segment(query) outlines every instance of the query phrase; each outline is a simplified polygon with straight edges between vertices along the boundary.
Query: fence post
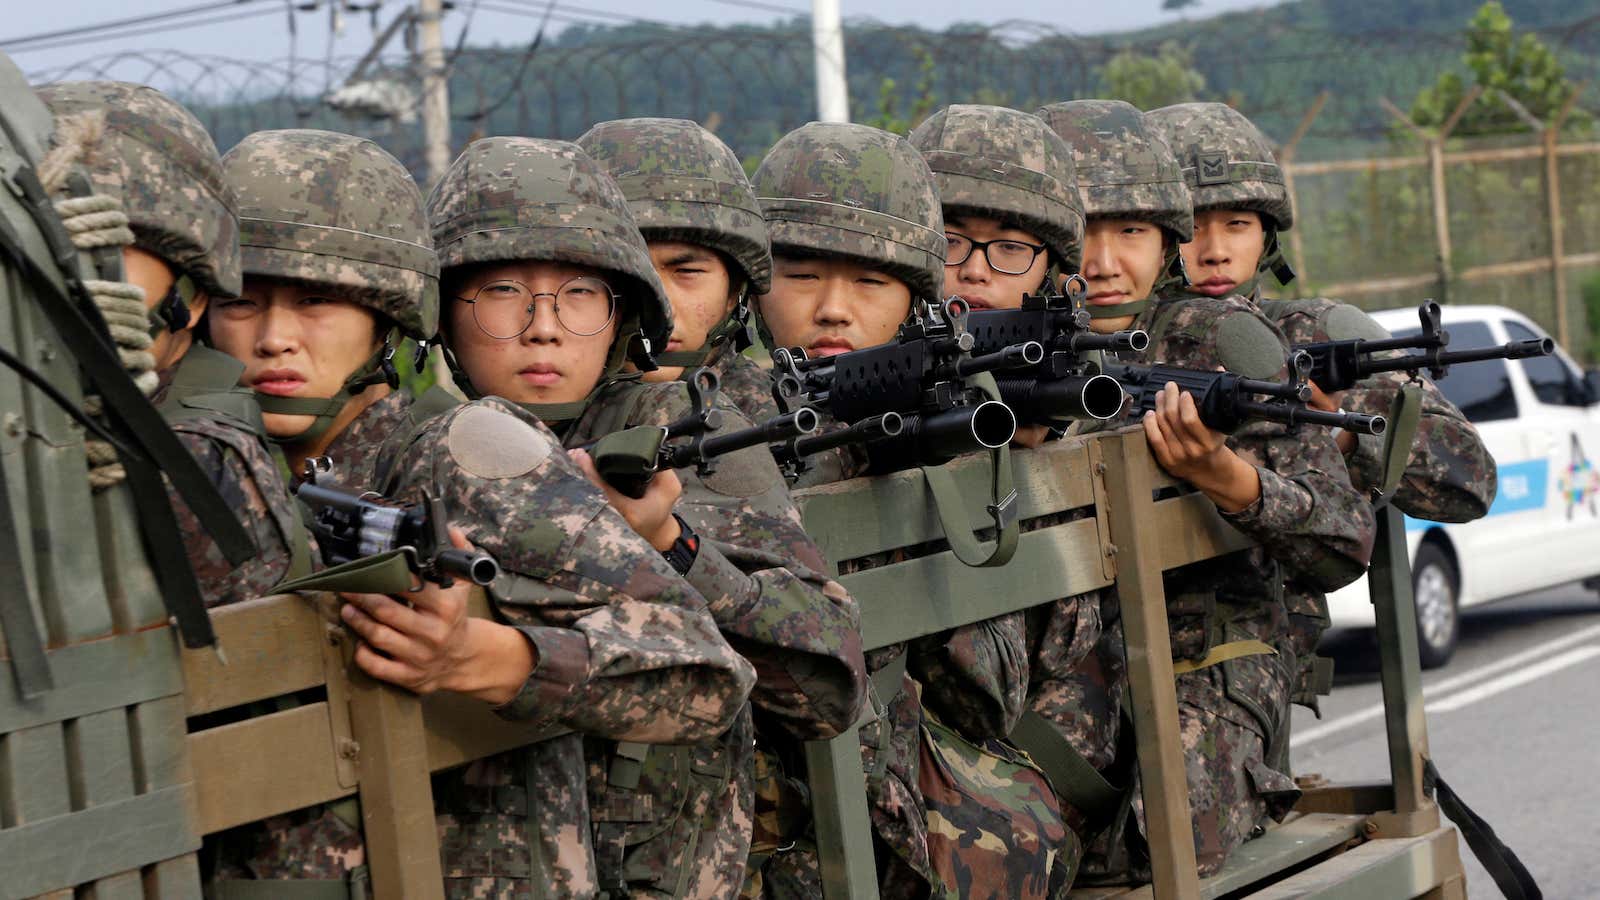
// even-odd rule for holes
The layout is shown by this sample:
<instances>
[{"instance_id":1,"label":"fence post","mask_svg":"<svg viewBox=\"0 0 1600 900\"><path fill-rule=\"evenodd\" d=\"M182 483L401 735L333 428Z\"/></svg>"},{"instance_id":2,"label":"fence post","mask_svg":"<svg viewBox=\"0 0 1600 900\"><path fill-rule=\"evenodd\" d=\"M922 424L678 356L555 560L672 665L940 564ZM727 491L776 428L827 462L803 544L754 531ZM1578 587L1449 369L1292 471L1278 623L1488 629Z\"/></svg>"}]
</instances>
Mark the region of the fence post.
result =
<instances>
[{"instance_id":1,"label":"fence post","mask_svg":"<svg viewBox=\"0 0 1600 900\"><path fill-rule=\"evenodd\" d=\"M1301 218L1293 171L1293 163L1298 146L1320 113L1330 95L1328 91L1323 91L1318 94L1289 139L1278 150L1278 159L1294 219L1298 222ZM1293 263L1297 277L1291 289L1294 296L1298 298L1304 296L1303 289L1307 279L1304 249L1303 228L1290 228L1288 236Z\"/></svg>"},{"instance_id":2,"label":"fence post","mask_svg":"<svg viewBox=\"0 0 1600 900\"><path fill-rule=\"evenodd\" d=\"M1453 277L1452 248L1449 227L1449 212L1444 163L1444 144L1467 110L1483 92L1482 85L1474 85L1464 96L1454 111L1437 131L1431 132L1415 124L1408 115L1400 110L1389 99L1380 97L1379 101L1383 108L1422 139L1428 154L1437 251L1437 262L1440 303L1449 303Z\"/></svg>"},{"instance_id":3,"label":"fence post","mask_svg":"<svg viewBox=\"0 0 1600 900\"><path fill-rule=\"evenodd\" d=\"M1564 222L1562 209L1558 159L1558 143L1559 133L1585 86L1578 85L1555 116L1542 131L1545 161L1547 210L1549 222L1554 294L1557 307L1557 340L1562 347L1571 347L1567 287L1564 274L1566 258L1564 242Z\"/></svg>"}]
</instances>

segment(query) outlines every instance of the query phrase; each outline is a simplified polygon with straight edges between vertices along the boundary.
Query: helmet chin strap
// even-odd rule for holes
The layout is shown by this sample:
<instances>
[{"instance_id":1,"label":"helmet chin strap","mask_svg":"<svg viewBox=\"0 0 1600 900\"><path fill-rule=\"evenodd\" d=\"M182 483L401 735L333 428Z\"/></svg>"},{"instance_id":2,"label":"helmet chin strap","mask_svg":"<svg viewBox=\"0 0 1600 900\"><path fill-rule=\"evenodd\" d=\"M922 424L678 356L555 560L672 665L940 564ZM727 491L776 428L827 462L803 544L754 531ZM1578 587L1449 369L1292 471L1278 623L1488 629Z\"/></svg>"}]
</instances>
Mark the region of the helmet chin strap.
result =
<instances>
[{"instance_id":1,"label":"helmet chin strap","mask_svg":"<svg viewBox=\"0 0 1600 900\"><path fill-rule=\"evenodd\" d=\"M326 433L351 399L374 384L387 383L393 388L399 385L398 372L393 363L399 337L398 329L393 329L386 337L381 347L352 374L331 398L282 397L256 394L262 412L283 415L313 416L313 422L300 432L292 435L272 436L271 440L279 445L315 441ZM426 353L424 344L419 353Z\"/></svg>"},{"instance_id":2,"label":"helmet chin strap","mask_svg":"<svg viewBox=\"0 0 1600 900\"><path fill-rule=\"evenodd\" d=\"M708 364L716 358L725 347L732 343L736 354L753 345L749 323L749 307L746 290L741 287L731 314L710 331L702 347L692 350L664 351L653 356L658 367L681 367L687 369Z\"/></svg>"},{"instance_id":3,"label":"helmet chin strap","mask_svg":"<svg viewBox=\"0 0 1600 900\"><path fill-rule=\"evenodd\" d=\"M193 281L187 274L179 274L166 294L156 307L148 311L150 335L153 340L165 331L175 334L188 328L191 316L191 304L197 291Z\"/></svg>"}]
</instances>

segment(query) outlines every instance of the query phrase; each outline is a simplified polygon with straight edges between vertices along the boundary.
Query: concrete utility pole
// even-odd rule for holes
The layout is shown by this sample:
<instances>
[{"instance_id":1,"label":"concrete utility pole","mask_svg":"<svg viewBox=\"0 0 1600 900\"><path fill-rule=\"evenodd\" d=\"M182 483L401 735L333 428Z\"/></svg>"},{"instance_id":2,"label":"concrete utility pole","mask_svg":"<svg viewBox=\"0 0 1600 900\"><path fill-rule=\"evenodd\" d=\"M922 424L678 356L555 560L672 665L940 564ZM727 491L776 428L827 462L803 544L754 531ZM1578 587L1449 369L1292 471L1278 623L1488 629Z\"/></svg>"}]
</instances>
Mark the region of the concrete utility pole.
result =
<instances>
[{"instance_id":1,"label":"concrete utility pole","mask_svg":"<svg viewBox=\"0 0 1600 900\"><path fill-rule=\"evenodd\" d=\"M450 143L450 117L447 76L442 33L443 0L419 0L417 17L419 58L422 84L422 114L427 185L430 189L442 176L451 162Z\"/></svg>"},{"instance_id":2,"label":"concrete utility pole","mask_svg":"<svg viewBox=\"0 0 1600 900\"><path fill-rule=\"evenodd\" d=\"M849 114L845 56L840 7L840 0L813 0L813 34L815 77L818 100L818 120L826 122L849 122Z\"/></svg>"}]
</instances>

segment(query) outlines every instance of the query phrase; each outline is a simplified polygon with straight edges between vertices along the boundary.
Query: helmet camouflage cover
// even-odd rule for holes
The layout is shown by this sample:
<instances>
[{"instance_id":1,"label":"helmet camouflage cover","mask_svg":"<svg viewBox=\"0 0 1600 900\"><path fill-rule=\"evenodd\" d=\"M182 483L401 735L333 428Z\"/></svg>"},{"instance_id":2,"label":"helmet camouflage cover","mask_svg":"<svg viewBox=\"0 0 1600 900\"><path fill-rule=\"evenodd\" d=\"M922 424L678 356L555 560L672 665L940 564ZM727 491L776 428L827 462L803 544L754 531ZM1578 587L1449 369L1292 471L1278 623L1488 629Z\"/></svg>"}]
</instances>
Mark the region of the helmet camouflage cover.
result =
<instances>
[{"instance_id":1,"label":"helmet camouflage cover","mask_svg":"<svg viewBox=\"0 0 1600 900\"><path fill-rule=\"evenodd\" d=\"M916 297L935 298L942 293L944 261L947 247L937 190L929 166L905 138L862 124L812 122L783 136L764 158L752 181L770 229L774 253L788 251L850 257L880 268L905 282Z\"/></svg>"},{"instance_id":2,"label":"helmet camouflage cover","mask_svg":"<svg viewBox=\"0 0 1600 900\"><path fill-rule=\"evenodd\" d=\"M770 289L772 264L766 224L743 166L732 150L712 133L689 119L635 118L598 123L576 141L617 182L646 240L679 241L706 246L724 253L741 269L752 293L761 294Z\"/></svg>"},{"instance_id":3,"label":"helmet camouflage cover","mask_svg":"<svg viewBox=\"0 0 1600 900\"><path fill-rule=\"evenodd\" d=\"M945 217L968 214L1008 221L1036 234L1068 270L1077 269L1084 227L1084 215L1071 148L1037 116L998 106L952 105L934 114L911 133L908 139L921 153L933 171Z\"/></svg>"},{"instance_id":4,"label":"helmet camouflage cover","mask_svg":"<svg viewBox=\"0 0 1600 900\"><path fill-rule=\"evenodd\" d=\"M1178 163L1165 141L1137 108L1123 101L1097 100L1074 100L1047 105L1036 113L1073 148L1079 187L1087 216L1149 220L1173 233L1182 243L1191 240L1193 229L1193 209Z\"/></svg>"},{"instance_id":5,"label":"helmet camouflage cover","mask_svg":"<svg viewBox=\"0 0 1600 900\"><path fill-rule=\"evenodd\" d=\"M282 278L340 289L342 296L386 315L414 339L431 339L437 328L439 301L438 268L418 186L405 166L371 141L346 134L307 129L260 131L245 138L224 157L225 174L240 199L243 266L247 275Z\"/></svg>"},{"instance_id":6,"label":"helmet camouflage cover","mask_svg":"<svg viewBox=\"0 0 1600 900\"><path fill-rule=\"evenodd\" d=\"M1270 217L1278 230L1288 230L1293 224L1292 206L1281 168L1277 164L1272 143L1247 117L1224 103L1194 102L1169 106L1146 113L1148 120L1160 131L1177 154L1197 212L1213 209L1249 209Z\"/></svg>"},{"instance_id":7,"label":"helmet camouflage cover","mask_svg":"<svg viewBox=\"0 0 1600 900\"><path fill-rule=\"evenodd\" d=\"M98 146L84 161L95 190L119 198L131 224L136 246L163 258L213 296L236 297L241 287L237 208L233 191L225 181L216 145L196 117L180 104L149 86L111 81L75 81L43 86L36 91L57 118L89 114L103 119L104 131Z\"/></svg>"},{"instance_id":8,"label":"helmet camouflage cover","mask_svg":"<svg viewBox=\"0 0 1600 900\"><path fill-rule=\"evenodd\" d=\"M518 260L562 262L605 270L625 282L612 288L636 313L641 334L657 349L664 348L672 330L672 310L629 206L617 184L576 144L564 141L516 137L494 137L475 141L457 158L429 196L428 211L442 268Z\"/></svg>"}]
</instances>

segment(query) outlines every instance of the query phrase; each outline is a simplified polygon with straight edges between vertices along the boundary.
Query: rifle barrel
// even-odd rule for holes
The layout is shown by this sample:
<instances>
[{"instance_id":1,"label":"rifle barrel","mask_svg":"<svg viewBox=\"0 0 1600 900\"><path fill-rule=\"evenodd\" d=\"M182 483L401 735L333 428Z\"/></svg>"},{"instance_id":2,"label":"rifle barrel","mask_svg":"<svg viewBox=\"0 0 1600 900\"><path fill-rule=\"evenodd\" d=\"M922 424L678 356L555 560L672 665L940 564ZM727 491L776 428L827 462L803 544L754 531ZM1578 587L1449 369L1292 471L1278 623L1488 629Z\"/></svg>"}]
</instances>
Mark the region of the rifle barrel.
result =
<instances>
[{"instance_id":1,"label":"rifle barrel","mask_svg":"<svg viewBox=\"0 0 1600 900\"><path fill-rule=\"evenodd\" d=\"M798 438L792 445L794 457L803 457L817 454L851 444L868 443L898 436L905 429L905 416L891 411L859 421L848 427L818 435Z\"/></svg>"},{"instance_id":2,"label":"rifle barrel","mask_svg":"<svg viewBox=\"0 0 1600 900\"><path fill-rule=\"evenodd\" d=\"M1303 403L1312 397L1310 385L1303 383L1266 381L1240 377L1237 383L1238 389L1245 393L1271 396Z\"/></svg>"},{"instance_id":3,"label":"rifle barrel","mask_svg":"<svg viewBox=\"0 0 1600 900\"><path fill-rule=\"evenodd\" d=\"M815 432L820 424L820 417L812 408L804 407L791 413L778 416L748 428L722 435L708 437L701 442L699 457L703 459L711 459L763 444L775 443ZM681 458L693 450L689 447L672 449L666 468L681 468L699 460Z\"/></svg>"},{"instance_id":4,"label":"rifle barrel","mask_svg":"<svg viewBox=\"0 0 1600 900\"><path fill-rule=\"evenodd\" d=\"M1301 406L1293 403L1273 403L1245 400L1240 400L1237 408L1248 417L1272 421L1290 425L1307 424L1342 428L1357 434L1380 435L1387 430L1387 422L1385 417L1346 412L1333 412Z\"/></svg>"},{"instance_id":5,"label":"rifle barrel","mask_svg":"<svg viewBox=\"0 0 1600 900\"><path fill-rule=\"evenodd\" d=\"M1001 369L1018 368L1023 366L1036 365L1044 360L1044 346L1036 341L1027 341L1006 347L995 352L959 359L953 364L957 377L963 377Z\"/></svg>"},{"instance_id":6,"label":"rifle barrel","mask_svg":"<svg viewBox=\"0 0 1600 900\"><path fill-rule=\"evenodd\" d=\"M1116 353L1127 352L1142 352L1149 347L1149 338L1146 332L1139 330L1128 330L1102 334L1087 332L1074 333L1069 342L1069 348L1072 352L1079 353L1101 351Z\"/></svg>"},{"instance_id":7,"label":"rifle barrel","mask_svg":"<svg viewBox=\"0 0 1600 900\"><path fill-rule=\"evenodd\" d=\"M1555 349L1554 341L1548 337L1540 339L1530 339L1481 348L1442 351L1437 353L1408 354L1390 359L1367 359L1361 368L1368 374L1397 371L1415 371L1436 366L1445 367L1460 364L1500 359L1521 359L1552 355Z\"/></svg>"},{"instance_id":8,"label":"rifle barrel","mask_svg":"<svg viewBox=\"0 0 1600 900\"><path fill-rule=\"evenodd\" d=\"M432 567L443 573L466 579L480 586L488 586L498 577L500 570L495 560L487 554L466 550L452 548L442 551L435 555L431 562Z\"/></svg>"}]
</instances>

